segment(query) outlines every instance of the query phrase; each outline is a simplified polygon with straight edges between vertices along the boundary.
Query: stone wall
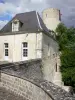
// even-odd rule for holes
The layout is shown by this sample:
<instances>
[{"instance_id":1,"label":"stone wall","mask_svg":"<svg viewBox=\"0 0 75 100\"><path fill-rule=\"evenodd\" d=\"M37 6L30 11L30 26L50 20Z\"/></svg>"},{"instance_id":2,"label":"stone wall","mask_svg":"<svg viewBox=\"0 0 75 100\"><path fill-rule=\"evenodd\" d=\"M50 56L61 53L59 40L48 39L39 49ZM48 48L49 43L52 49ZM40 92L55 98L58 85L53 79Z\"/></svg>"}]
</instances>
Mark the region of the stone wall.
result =
<instances>
[{"instance_id":1,"label":"stone wall","mask_svg":"<svg viewBox=\"0 0 75 100\"><path fill-rule=\"evenodd\" d=\"M57 42L45 34L43 34L43 50L42 54L43 52L42 61L43 69L44 79L48 80L49 81L53 82L56 69L57 59L58 51L58 47L59 49Z\"/></svg>"},{"instance_id":2,"label":"stone wall","mask_svg":"<svg viewBox=\"0 0 75 100\"><path fill-rule=\"evenodd\" d=\"M2 73L1 74L1 85L0 86L2 87L6 87L4 88L8 89L16 94L17 94L24 97L26 100L52 100L50 96L47 96L49 95L45 92L43 91L45 90L43 90L30 82L27 81L20 78L19 78L12 76Z\"/></svg>"},{"instance_id":3,"label":"stone wall","mask_svg":"<svg viewBox=\"0 0 75 100\"><path fill-rule=\"evenodd\" d=\"M41 80L37 79L32 80L25 78L27 79L24 79L14 76L3 73L1 73L1 80L0 87L6 88L8 90L13 92L13 93L18 95L21 96L27 100L75 100L75 98L73 98L73 96L68 93L64 90L57 86L52 83L45 80Z\"/></svg>"},{"instance_id":4,"label":"stone wall","mask_svg":"<svg viewBox=\"0 0 75 100\"><path fill-rule=\"evenodd\" d=\"M1 67L2 72L4 72L8 74L17 76L18 78L20 75L21 78L25 78L25 77L29 79L33 79L38 78L36 79L40 78L38 79L43 79L42 66L42 60L40 59L31 59L33 60L23 61L19 62L11 63L0 64L0 69Z\"/></svg>"},{"instance_id":5,"label":"stone wall","mask_svg":"<svg viewBox=\"0 0 75 100\"><path fill-rule=\"evenodd\" d=\"M35 60L31 60L23 62L9 63L5 64L1 64L0 67L1 67L0 70L1 68L0 77L0 87L7 89L8 91L12 91L15 94L19 95L23 97L27 100L75 100L75 99L73 99L72 95L67 92L58 86L49 81L43 79L43 78L41 70L41 59L37 59Z\"/></svg>"}]
</instances>

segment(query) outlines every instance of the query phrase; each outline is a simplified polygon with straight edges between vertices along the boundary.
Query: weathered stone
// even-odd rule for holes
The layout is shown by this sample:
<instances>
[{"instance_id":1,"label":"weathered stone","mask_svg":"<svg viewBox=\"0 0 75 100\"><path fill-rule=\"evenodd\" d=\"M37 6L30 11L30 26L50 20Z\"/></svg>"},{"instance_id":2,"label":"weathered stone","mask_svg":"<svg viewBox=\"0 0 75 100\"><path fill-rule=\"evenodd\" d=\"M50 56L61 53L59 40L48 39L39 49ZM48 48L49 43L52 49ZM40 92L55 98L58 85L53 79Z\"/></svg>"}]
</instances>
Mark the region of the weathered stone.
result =
<instances>
[{"instance_id":1,"label":"weathered stone","mask_svg":"<svg viewBox=\"0 0 75 100\"><path fill-rule=\"evenodd\" d=\"M20 96L16 95L12 92L9 92L11 91L4 89L6 88L1 88L0 86L0 100L26 100L26 99Z\"/></svg>"},{"instance_id":2,"label":"weathered stone","mask_svg":"<svg viewBox=\"0 0 75 100\"><path fill-rule=\"evenodd\" d=\"M10 90L11 91L13 91L13 93L21 96L27 100L75 100L75 99L71 94L67 93L67 92L56 85L50 82L43 79L42 73L38 63L42 64L41 63L40 60L38 61L34 61L34 63L32 62L27 65L27 68L23 65L21 67L19 66L18 70L14 71L12 67L11 69L9 68L3 68L1 71L1 84L0 86ZM27 63L29 62L25 62L25 66L26 64ZM20 61L19 64L21 64ZM21 63L23 64L23 62ZM29 72L29 76L28 74ZM8 100L7 98L6 100Z\"/></svg>"}]
</instances>

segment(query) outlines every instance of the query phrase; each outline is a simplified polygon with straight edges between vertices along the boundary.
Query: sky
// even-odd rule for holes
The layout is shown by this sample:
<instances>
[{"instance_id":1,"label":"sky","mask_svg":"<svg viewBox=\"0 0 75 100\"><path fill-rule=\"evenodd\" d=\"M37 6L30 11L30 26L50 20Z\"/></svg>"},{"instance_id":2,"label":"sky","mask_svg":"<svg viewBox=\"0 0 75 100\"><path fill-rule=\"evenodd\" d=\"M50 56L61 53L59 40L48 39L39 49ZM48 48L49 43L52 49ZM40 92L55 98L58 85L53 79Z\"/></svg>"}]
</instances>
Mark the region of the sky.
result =
<instances>
[{"instance_id":1,"label":"sky","mask_svg":"<svg viewBox=\"0 0 75 100\"><path fill-rule=\"evenodd\" d=\"M67 26L75 26L75 0L0 0L0 29L10 20L18 13L27 12L35 10L38 11L41 16L42 16L42 11L47 8L56 8L60 9L62 16L62 22Z\"/></svg>"}]
</instances>

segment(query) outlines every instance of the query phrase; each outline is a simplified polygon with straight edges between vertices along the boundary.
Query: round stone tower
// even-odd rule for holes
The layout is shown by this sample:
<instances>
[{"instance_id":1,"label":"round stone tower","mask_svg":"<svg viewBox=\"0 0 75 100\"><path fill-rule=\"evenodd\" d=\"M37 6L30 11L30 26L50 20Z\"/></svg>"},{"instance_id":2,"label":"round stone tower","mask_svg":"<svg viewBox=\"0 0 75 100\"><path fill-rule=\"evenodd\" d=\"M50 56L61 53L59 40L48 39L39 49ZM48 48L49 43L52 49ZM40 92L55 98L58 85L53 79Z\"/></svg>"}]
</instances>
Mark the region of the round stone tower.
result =
<instances>
[{"instance_id":1,"label":"round stone tower","mask_svg":"<svg viewBox=\"0 0 75 100\"><path fill-rule=\"evenodd\" d=\"M43 20L47 28L51 30L55 31L55 30L57 26L61 21L61 17L60 10L53 8L47 8L49 9L45 9L43 12Z\"/></svg>"}]
</instances>

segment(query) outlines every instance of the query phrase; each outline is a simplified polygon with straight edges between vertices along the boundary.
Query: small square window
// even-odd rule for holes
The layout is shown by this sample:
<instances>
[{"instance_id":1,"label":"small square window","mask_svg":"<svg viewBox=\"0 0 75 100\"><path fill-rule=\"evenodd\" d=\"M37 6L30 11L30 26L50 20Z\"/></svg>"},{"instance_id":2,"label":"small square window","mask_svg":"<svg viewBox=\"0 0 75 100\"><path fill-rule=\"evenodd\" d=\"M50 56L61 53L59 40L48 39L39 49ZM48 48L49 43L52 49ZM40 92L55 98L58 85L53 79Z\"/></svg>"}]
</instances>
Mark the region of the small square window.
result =
<instances>
[{"instance_id":1,"label":"small square window","mask_svg":"<svg viewBox=\"0 0 75 100\"><path fill-rule=\"evenodd\" d=\"M24 42L23 45L23 47L28 47L28 46L27 42Z\"/></svg>"},{"instance_id":2,"label":"small square window","mask_svg":"<svg viewBox=\"0 0 75 100\"><path fill-rule=\"evenodd\" d=\"M8 43L5 43L5 48L8 48Z\"/></svg>"}]
</instances>

